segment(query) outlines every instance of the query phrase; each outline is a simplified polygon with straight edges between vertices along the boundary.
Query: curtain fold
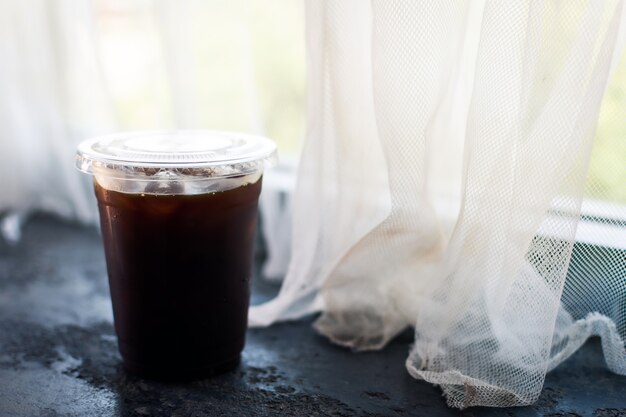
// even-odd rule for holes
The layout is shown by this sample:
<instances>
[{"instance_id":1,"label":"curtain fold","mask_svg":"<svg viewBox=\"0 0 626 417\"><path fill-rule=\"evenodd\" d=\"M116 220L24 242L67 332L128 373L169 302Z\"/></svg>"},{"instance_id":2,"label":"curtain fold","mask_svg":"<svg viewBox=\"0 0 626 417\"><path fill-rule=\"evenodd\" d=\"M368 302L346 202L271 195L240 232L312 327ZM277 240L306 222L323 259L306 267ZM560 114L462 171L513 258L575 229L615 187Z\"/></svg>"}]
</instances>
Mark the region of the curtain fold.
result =
<instances>
[{"instance_id":1,"label":"curtain fold","mask_svg":"<svg viewBox=\"0 0 626 417\"><path fill-rule=\"evenodd\" d=\"M581 233L581 207L598 114L613 63L624 13L622 1L491 1L479 2L374 0L370 2L348 1L309 1L307 5L309 124L293 206L292 260L279 297L250 311L251 325L264 325L321 310L314 327L334 342L358 350L379 349L405 327L415 326L415 340L405 365L412 376L440 385L451 407L528 405L538 399L546 372L564 360L592 335L601 336L609 369L625 374L624 339L626 332L624 247L605 247L603 258L596 259L576 242ZM626 243L626 228L614 223L618 240ZM617 206L612 213L619 218L626 218L624 206ZM586 235L602 236L596 229Z\"/></svg>"}]
</instances>

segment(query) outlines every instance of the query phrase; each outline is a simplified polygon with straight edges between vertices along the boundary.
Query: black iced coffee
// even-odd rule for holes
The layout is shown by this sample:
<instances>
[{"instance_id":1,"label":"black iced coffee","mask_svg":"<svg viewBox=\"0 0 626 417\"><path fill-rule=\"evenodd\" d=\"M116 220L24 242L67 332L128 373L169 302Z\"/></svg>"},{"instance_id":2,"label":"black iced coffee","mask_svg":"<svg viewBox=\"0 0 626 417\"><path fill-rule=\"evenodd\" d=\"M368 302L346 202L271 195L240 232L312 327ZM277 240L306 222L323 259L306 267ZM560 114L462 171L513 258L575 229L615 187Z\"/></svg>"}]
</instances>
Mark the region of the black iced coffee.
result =
<instances>
[{"instance_id":1,"label":"black iced coffee","mask_svg":"<svg viewBox=\"0 0 626 417\"><path fill-rule=\"evenodd\" d=\"M95 175L95 189L99 210L118 342L125 368L143 376L169 380L198 378L226 371L236 366L244 345L250 294L251 263L257 218L257 204L262 182L262 164L225 164L199 168L160 166L152 161L144 161L141 167L127 168L127 162L97 166L96 158L89 159L79 147L79 162L88 161L92 166L80 168ZM170 136L161 134L153 145L162 150L170 145ZM265 154L272 156L275 148L266 140ZM202 132L204 146L211 146L206 141L207 133ZM142 147L151 147L150 141L143 141Z\"/></svg>"}]
</instances>

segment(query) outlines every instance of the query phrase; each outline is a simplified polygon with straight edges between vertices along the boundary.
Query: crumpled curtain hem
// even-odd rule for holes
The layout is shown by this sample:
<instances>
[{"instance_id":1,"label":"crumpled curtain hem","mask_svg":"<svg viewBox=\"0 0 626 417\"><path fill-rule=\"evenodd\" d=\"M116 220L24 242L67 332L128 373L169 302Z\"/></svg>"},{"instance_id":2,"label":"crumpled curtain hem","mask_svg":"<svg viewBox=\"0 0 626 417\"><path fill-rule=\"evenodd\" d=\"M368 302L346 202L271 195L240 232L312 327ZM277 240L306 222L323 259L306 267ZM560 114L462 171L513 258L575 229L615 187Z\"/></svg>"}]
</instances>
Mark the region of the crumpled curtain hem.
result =
<instances>
[{"instance_id":1,"label":"crumpled curtain hem","mask_svg":"<svg viewBox=\"0 0 626 417\"><path fill-rule=\"evenodd\" d=\"M528 406L536 402L541 392L529 397L521 397L517 393L483 381L453 370L437 372L425 369L427 360L421 358L415 353L408 357L405 363L408 372L415 378L440 386L448 404L451 407L463 409L491 402L494 398L498 398L498 407ZM579 349L590 337L600 337L606 363L611 371L621 375L626 375L626 370L624 358L615 356L615 352L625 351L624 344L613 321L609 317L593 311L585 317L574 322L568 329L568 335L563 336L573 338L562 351L546 360L545 364L540 366L544 373L550 371L563 362ZM423 367L417 367L416 364L423 364Z\"/></svg>"}]
</instances>

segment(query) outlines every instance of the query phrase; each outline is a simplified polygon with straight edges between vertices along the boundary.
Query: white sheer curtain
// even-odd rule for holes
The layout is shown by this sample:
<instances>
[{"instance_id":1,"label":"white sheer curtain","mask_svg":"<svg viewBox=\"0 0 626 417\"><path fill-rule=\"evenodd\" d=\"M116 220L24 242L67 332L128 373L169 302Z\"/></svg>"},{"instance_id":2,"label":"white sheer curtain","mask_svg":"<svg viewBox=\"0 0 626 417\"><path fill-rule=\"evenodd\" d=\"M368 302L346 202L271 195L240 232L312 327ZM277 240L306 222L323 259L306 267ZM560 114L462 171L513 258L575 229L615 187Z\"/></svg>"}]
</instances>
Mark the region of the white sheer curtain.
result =
<instances>
[{"instance_id":1,"label":"white sheer curtain","mask_svg":"<svg viewBox=\"0 0 626 417\"><path fill-rule=\"evenodd\" d=\"M406 326L415 326L415 342L405 364L411 375L440 385L451 407L525 405L538 399L546 372L565 359L591 335L601 335L606 362L612 371L626 375L625 249L626 231L622 223L610 221L612 240L603 229L584 230L580 217L586 174L602 97L616 57L624 4L620 1L505 1L467 2L445 1L344 0L307 2L308 84L308 129L293 206L294 215L292 257L287 277L277 298L251 310L250 324L260 326L322 310L314 327L335 342L356 350L379 349ZM589 250L575 245L577 238L609 243L595 265ZM613 207L608 218L626 218L623 206Z\"/></svg>"},{"instance_id":2,"label":"white sheer curtain","mask_svg":"<svg viewBox=\"0 0 626 417\"><path fill-rule=\"evenodd\" d=\"M300 92L299 87L304 50L296 35L305 30L296 18L301 4L287 0L236 0L227 2L199 0L112 1L102 0L2 0L0 4L0 173L4 183L0 197L0 237L14 242L19 239L20 227L29 214L40 209L89 223L98 221L90 181L73 168L73 158L78 141L94 135L132 129L205 128L238 130L277 136L290 143L299 142L299 118L293 102ZM289 240L289 223L280 220L287 209L284 196L291 187L290 173L270 172L266 176L261 204L263 220L274 233L266 235L270 254L266 268L267 276L283 276ZM281 60L268 58L266 47L282 50ZM287 15L291 20L278 25ZM290 171L289 163L279 168Z\"/></svg>"},{"instance_id":3,"label":"white sheer curtain","mask_svg":"<svg viewBox=\"0 0 626 417\"><path fill-rule=\"evenodd\" d=\"M76 145L82 138L109 128L112 123L111 107L103 87L100 68L94 46L94 25L91 3L80 0L67 0L56 2L7 0L0 2L0 174L3 183L0 201L0 212L5 214L1 224L3 235L12 241L19 238L20 224L29 212L36 209L51 211L83 221L95 221L96 214L90 202L92 192L87 181L77 175L71 163Z\"/></svg>"}]
</instances>

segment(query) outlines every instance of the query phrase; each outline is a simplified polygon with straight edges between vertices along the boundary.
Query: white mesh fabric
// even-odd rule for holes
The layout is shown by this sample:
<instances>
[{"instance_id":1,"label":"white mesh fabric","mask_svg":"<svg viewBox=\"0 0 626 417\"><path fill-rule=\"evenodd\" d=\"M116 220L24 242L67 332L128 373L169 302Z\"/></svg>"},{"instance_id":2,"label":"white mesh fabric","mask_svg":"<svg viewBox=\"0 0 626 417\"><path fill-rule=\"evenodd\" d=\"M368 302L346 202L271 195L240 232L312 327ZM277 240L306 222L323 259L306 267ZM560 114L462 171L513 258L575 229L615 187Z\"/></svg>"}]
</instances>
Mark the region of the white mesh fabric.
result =
<instances>
[{"instance_id":1,"label":"white mesh fabric","mask_svg":"<svg viewBox=\"0 0 626 417\"><path fill-rule=\"evenodd\" d=\"M571 355L590 335L601 335L607 365L615 372L626 374L625 333L626 329L625 208L617 205L598 215L604 223L580 222L581 206L598 113L614 55L623 4L618 1L488 1L483 4L440 0L419 2L383 0L368 3L357 1L310 1L307 6L309 54L309 126L294 203L294 227L291 266L278 298L251 311L251 325L262 325L319 310L323 312L314 327L335 342L359 350L380 348L405 327L415 325L415 340L406 363L410 375L440 385L452 407L525 405L537 400L546 372Z\"/></svg>"},{"instance_id":2,"label":"white mesh fabric","mask_svg":"<svg viewBox=\"0 0 626 417\"><path fill-rule=\"evenodd\" d=\"M562 360L591 333L604 333L606 343L613 338L606 356L613 357L618 351L624 363L624 346L616 332L600 329L609 321L591 315L585 323L573 323L564 310L556 320L577 226L586 167L599 107L607 76L620 13L608 13L615 5L595 3L579 9L552 10L542 3L514 4L486 3L476 69L476 78L466 137L464 202L445 259L443 280L431 296L429 308L422 308L417 316L416 341L406 365L412 374L442 385L451 406L495 405L502 406L532 403L539 394L547 368Z\"/></svg>"}]
</instances>

